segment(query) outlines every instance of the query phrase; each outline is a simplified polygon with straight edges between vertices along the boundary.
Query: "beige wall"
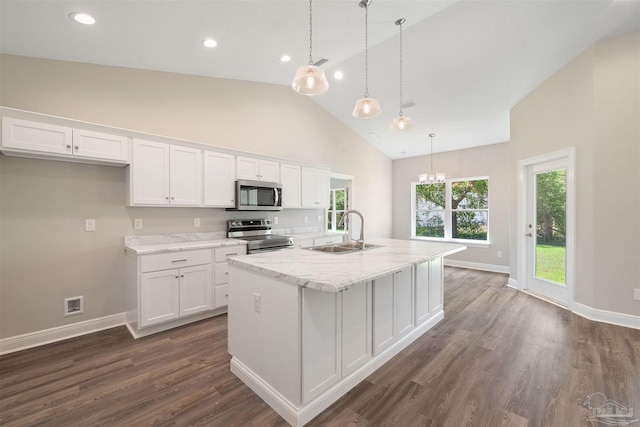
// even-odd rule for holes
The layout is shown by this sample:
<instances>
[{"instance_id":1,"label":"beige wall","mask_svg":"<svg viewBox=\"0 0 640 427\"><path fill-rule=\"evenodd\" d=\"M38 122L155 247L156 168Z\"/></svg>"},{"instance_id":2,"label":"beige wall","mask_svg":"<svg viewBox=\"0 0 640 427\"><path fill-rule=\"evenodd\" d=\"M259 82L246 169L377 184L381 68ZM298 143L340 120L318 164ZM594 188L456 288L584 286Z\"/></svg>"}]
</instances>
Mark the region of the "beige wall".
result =
<instances>
[{"instance_id":1,"label":"beige wall","mask_svg":"<svg viewBox=\"0 0 640 427\"><path fill-rule=\"evenodd\" d=\"M633 315L640 315L640 302L633 300L633 289L640 287L640 212L640 48L640 33L636 32L595 44L554 75L512 109L511 114L512 182L517 182L518 161L575 146L576 154L576 269L575 298L577 302L594 308ZM512 186L511 277L517 279L517 233L522 230L517 230L517 186Z\"/></svg>"},{"instance_id":2,"label":"beige wall","mask_svg":"<svg viewBox=\"0 0 640 427\"><path fill-rule=\"evenodd\" d=\"M353 207L365 213L368 236L391 237L391 208L388 203L380 204L377 195L391 193L392 162L308 98L295 94L289 87L273 85L2 55L0 59L0 104L4 106L283 158L332 166L333 171L354 176ZM220 209L186 208L125 208L125 168L110 167L0 156L0 285L0 338L8 337L123 312L125 308L122 268L122 236L134 234L132 218L144 218L144 234L205 231L223 231L229 213ZM85 314L63 319L63 297L85 296ZM301 218L307 214L312 222L318 211L292 210L279 214L283 227L305 226ZM97 231L89 234L83 231L84 218L97 218ZM202 228L193 229L194 217L202 218Z\"/></svg>"},{"instance_id":3,"label":"beige wall","mask_svg":"<svg viewBox=\"0 0 640 427\"><path fill-rule=\"evenodd\" d=\"M487 176L489 177L489 204L490 208L489 223L491 245L487 247L470 247L465 251L448 257L449 259L503 267L509 267L509 202L510 194L509 143L502 143L476 148L435 154L433 158L434 170L445 172L448 179ZM411 238L411 183L416 181L419 174L429 170L429 155L393 161L393 238L406 239ZM497 253L502 251L502 258L498 258Z\"/></svg>"}]
</instances>

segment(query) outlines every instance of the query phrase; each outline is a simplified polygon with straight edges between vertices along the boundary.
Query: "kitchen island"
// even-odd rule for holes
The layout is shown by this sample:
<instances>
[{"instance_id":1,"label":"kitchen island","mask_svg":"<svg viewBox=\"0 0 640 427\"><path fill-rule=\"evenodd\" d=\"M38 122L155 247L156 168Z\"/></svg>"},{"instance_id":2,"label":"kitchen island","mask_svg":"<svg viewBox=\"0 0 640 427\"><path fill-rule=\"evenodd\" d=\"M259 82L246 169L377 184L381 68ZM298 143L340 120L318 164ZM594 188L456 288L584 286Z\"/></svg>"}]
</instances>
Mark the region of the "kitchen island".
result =
<instances>
[{"instance_id":1,"label":"kitchen island","mask_svg":"<svg viewBox=\"0 0 640 427\"><path fill-rule=\"evenodd\" d=\"M466 249L464 245L388 239L378 239L368 242L380 247L349 253L338 254L299 249L229 258L229 285L228 318L229 352L232 356L231 370L289 423L294 426L304 425L438 322L443 319L443 257Z\"/></svg>"}]
</instances>

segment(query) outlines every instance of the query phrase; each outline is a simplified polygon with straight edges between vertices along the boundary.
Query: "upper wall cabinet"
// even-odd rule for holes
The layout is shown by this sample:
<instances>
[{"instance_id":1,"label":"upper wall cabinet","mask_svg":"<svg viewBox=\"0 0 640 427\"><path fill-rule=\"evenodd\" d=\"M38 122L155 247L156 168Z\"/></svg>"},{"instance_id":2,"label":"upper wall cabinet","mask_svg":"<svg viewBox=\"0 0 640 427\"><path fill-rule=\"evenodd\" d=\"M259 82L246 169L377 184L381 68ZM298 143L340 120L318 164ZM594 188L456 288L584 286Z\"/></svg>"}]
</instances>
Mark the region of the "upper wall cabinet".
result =
<instances>
[{"instance_id":1,"label":"upper wall cabinet","mask_svg":"<svg viewBox=\"0 0 640 427\"><path fill-rule=\"evenodd\" d=\"M280 183L280 164L277 162L268 160L239 156L237 156L237 179L253 180L275 182Z\"/></svg>"},{"instance_id":2,"label":"upper wall cabinet","mask_svg":"<svg viewBox=\"0 0 640 427\"><path fill-rule=\"evenodd\" d=\"M202 170L202 150L187 147L137 139L133 141L133 156L129 179L130 201L130 205L165 206L169 205L184 206L202 206L202 190L203 177Z\"/></svg>"},{"instance_id":3,"label":"upper wall cabinet","mask_svg":"<svg viewBox=\"0 0 640 427\"><path fill-rule=\"evenodd\" d=\"M2 120L2 151L8 154L31 157L92 163L115 164L124 166L129 163L129 138L122 136L90 131L5 117Z\"/></svg>"},{"instance_id":4,"label":"upper wall cabinet","mask_svg":"<svg viewBox=\"0 0 640 427\"><path fill-rule=\"evenodd\" d=\"M324 208L329 206L329 182L330 178L328 170L312 168L310 167L302 167L301 177L302 201L302 208Z\"/></svg>"},{"instance_id":5,"label":"upper wall cabinet","mask_svg":"<svg viewBox=\"0 0 640 427\"><path fill-rule=\"evenodd\" d=\"M297 165L293 165L281 163L280 168L282 190L283 208L297 208L301 207L301 167Z\"/></svg>"},{"instance_id":6,"label":"upper wall cabinet","mask_svg":"<svg viewBox=\"0 0 640 427\"><path fill-rule=\"evenodd\" d=\"M235 201L236 158L234 155L209 151L204 151L204 205L212 207L235 207Z\"/></svg>"}]
</instances>

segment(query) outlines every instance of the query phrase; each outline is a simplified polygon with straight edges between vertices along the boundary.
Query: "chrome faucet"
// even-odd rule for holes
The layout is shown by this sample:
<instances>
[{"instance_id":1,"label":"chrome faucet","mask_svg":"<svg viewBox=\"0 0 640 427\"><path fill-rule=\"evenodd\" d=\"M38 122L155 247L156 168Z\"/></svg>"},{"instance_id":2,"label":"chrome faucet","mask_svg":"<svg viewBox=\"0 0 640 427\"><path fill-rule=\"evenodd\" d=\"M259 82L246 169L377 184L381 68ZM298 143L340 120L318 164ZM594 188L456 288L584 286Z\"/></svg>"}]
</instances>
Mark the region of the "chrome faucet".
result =
<instances>
[{"instance_id":1,"label":"chrome faucet","mask_svg":"<svg viewBox=\"0 0 640 427\"><path fill-rule=\"evenodd\" d=\"M339 227L343 225L344 221L349 213L354 213L358 215L361 219L360 238L356 241L360 244L360 249L364 249L365 247L364 236L364 220L363 215L357 210L351 209L346 211L345 211L338 224L337 227Z\"/></svg>"}]
</instances>

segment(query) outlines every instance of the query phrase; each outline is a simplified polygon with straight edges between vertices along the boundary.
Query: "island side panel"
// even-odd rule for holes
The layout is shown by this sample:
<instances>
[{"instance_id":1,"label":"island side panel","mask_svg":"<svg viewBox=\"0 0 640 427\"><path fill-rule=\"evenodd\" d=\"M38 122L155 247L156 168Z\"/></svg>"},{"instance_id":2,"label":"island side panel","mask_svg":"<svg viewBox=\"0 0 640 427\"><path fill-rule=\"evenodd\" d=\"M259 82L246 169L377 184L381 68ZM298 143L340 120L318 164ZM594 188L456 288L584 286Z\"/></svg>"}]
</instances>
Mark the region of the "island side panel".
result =
<instances>
[{"instance_id":1,"label":"island side panel","mask_svg":"<svg viewBox=\"0 0 640 427\"><path fill-rule=\"evenodd\" d=\"M228 346L230 354L264 382L293 405L298 407L301 403L301 386L300 299L301 288L264 275L229 265L228 336Z\"/></svg>"}]
</instances>

